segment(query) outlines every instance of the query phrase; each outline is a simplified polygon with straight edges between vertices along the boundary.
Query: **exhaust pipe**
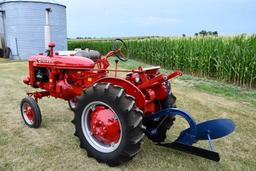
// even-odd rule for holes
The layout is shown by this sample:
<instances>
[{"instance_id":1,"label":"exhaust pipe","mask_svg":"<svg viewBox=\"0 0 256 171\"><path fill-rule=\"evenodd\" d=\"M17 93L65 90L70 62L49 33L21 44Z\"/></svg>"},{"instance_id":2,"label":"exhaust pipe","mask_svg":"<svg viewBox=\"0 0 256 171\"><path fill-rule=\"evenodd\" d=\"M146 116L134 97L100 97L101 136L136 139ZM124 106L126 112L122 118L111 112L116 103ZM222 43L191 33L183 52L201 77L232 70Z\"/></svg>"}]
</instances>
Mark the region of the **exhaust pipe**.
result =
<instances>
[{"instance_id":1,"label":"exhaust pipe","mask_svg":"<svg viewBox=\"0 0 256 171\"><path fill-rule=\"evenodd\" d=\"M45 11L45 49L48 50L48 45L50 41L51 43L51 28L49 20L50 14L50 12L52 12L51 8L46 8Z\"/></svg>"}]
</instances>

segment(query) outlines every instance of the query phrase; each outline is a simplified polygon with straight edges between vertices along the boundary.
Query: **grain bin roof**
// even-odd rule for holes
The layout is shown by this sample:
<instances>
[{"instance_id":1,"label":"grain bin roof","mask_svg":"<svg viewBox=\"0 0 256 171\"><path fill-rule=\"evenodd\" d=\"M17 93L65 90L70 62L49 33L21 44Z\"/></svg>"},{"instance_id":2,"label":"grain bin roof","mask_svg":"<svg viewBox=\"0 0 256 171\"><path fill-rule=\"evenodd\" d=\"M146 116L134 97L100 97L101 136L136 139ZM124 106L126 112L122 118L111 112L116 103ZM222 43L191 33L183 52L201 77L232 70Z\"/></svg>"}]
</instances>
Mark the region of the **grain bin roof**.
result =
<instances>
[{"instance_id":1,"label":"grain bin roof","mask_svg":"<svg viewBox=\"0 0 256 171\"><path fill-rule=\"evenodd\" d=\"M48 3L60 5L67 7L65 5L58 2L54 0L0 0L0 4L4 3L13 2L35 2L44 3Z\"/></svg>"}]
</instances>

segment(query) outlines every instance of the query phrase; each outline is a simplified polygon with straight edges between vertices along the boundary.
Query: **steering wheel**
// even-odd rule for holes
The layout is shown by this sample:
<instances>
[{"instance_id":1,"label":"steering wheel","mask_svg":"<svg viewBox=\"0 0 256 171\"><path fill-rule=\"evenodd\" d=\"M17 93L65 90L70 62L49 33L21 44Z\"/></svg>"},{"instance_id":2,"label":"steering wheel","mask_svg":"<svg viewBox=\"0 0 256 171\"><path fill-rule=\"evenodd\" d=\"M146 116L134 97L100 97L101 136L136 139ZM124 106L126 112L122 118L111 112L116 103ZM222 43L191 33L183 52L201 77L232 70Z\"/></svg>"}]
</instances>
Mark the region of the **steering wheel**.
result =
<instances>
[{"instance_id":1,"label":"steering wheel","mask_svg":"<svg viewBox=\"0 0 256 171\"><path fill-rule=\"evenodd\" d=\"M121 60L123 61L127 61L128 60L130 55L129 52L127 44L121 39L118 38L116 39L112 42L112 50L116 52L115 53L116 57L117 57Z\"/></svg>"}]
</instances>

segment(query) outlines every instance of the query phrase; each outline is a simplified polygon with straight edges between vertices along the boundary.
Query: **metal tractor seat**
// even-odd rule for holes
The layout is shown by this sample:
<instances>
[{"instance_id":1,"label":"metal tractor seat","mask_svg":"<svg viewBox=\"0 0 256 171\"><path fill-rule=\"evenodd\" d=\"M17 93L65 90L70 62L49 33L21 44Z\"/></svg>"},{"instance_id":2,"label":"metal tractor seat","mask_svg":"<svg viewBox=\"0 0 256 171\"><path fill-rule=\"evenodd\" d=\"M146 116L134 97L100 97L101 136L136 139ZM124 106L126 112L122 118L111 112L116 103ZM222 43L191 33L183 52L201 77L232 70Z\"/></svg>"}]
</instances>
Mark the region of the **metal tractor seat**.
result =
<instances>
[{"instance_id":1,"label":"metal tractor seat","mask_svg":"<svg viewBox=\"0 0 256 171\"><path fill-rule=\"evenodd\" d=\"M97 51L93 50L79 50L81 51L77 51L75 54L75 56L80 56L88 58L94 61L95 63L97 61L100 55L101 54Z\"/></svg>"}]
</instances>

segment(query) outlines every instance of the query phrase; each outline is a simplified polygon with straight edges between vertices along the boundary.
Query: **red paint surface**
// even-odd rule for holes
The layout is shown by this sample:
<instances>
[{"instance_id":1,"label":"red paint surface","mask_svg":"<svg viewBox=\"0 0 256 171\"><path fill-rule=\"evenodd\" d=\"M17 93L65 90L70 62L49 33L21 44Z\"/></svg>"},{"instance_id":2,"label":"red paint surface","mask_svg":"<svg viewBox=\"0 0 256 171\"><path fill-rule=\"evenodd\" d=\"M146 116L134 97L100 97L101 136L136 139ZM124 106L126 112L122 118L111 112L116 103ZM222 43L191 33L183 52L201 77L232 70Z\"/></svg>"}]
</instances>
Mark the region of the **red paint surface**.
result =
<instances>
[{"instance_id":1,"label":"red paint surface","mask_svg":"<svg viewBox=\"0 0 256 171\"><path fill-rule=\"evenodd\" d=\"M34 111L33 111L31 106L27 105L27 107L26 105L24 109L25 111L24 110L25 114L30 121L33 122L34 122L34 118L35 116Z\"/></svg>"},{"instance_id":2,"label":"red paint surface","mask_svg":"<svg viewBox=\"0 0 256 171\"><path fill-rule=\"evenodd\" d=\"M124 89L125 93L133 97L138 108L142 110L147 116L156 111L155 101L164 99L167 95L167 92L165 84L166 81L182 74L182 72L178 71L171 74L161 74L159 71L159 67L145 68L140 67L136 70L132 70L108 69L109 65L108 58L114 55L115 51L110 51L103 59L100 54L98 61L94 63L91 59L77 56L58 56L53 52L54 44L50 43L50 56L39 55L30 57L29 60L29 75L24 78L23 82L35 88L40 88L46 91L40 92L28 93L28 95L33 96L37 100L46 96L50 96L67 100L71 100L82 94L83 89L87 88L98 82L102 82L111 83ZM35 69L46 68L50 79L47 81L38 81L35 77ZM118 77L118 72L126 72L127 74L125 79ZM117 77L108 77L108 72L117 72ZM135 79L139 76L139 81Z\"/></svg>"},{"instance_id":3,"label":"red paint surface","mask_svg":"<svg viewBox=\"0 0 256 171\"><path fill-rule=\"evenodd\" d=\"M115 118L115 114L112 110L108 109L104 106L98 105L100 106L96 106L94 111L91 111L91 116L90 125L91 131L94 137L105 144L117 143L120 138L121 134L121 130L119 122L117 118Z\"/></svg>"}]
</instances>

